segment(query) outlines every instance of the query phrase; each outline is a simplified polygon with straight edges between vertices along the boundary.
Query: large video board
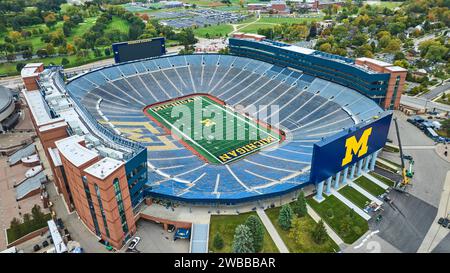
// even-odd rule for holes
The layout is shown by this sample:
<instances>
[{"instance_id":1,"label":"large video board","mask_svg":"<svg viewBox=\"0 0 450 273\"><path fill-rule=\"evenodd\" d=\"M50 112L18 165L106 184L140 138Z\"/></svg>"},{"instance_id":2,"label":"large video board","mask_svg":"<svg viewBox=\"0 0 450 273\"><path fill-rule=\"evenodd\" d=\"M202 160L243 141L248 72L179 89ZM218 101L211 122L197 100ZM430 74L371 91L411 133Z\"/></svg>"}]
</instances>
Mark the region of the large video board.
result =
<instances>
[{"instance_id":1,"label":"large video board","mask_svg":"<svg viewBox=\"0 0 450 273\"><path fill-rule=\"evenodd\" d=\"M118 63L136 60L164 55L166 53L165 46L165 38L152 38L150 39L145 39L118 43L114 43L112 46L113 49L115 62Z\"/></svg>"},{"instance_id":2,"label":"large video board","mask_svg":"<svg viewBox=\"0 0 450 273\"><path fill-rule=\"evenodd\" d=\"M386 142L392 116L392 112L385 112L384 114L368 123L361 126L354 127L348 130L339 133L314 144L311 169L311 181L316 183L324 180L334 175L338 172L384 147Z\"/></svg>"}]
</instances>

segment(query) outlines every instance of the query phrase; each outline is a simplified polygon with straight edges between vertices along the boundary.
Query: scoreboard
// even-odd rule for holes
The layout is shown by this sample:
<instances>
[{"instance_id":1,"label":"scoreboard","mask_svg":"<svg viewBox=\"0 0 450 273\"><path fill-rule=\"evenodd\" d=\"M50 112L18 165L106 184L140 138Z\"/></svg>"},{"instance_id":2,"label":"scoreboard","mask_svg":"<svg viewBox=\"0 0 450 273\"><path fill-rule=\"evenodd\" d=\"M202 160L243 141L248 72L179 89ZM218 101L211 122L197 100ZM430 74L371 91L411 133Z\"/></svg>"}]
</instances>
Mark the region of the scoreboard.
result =
<instances>
[{"instance_id":1,"label":"scoreboard","mask_svg":"<svg viewBox=\"0 0 450 273\"><path fill-rule=\"evenodd\" d=\"M160 37L154 38L123 42L111 44L114 54L115 63L119 63L152 57L155 57L163 55L166 53L165 46L165 38Z\"/></svg>"},{"instance_id":2,"label":"scoreboard","mask_svg":"<svg viewBox=\"0 0 450 273\"><path fill-rule=\"evenodd\" d=\"M351 165L373 153L383 148L386 142L392 116L392 111L387 111L374 119L351 128L324 139L314 144L313 151L311 169L311 177L310 181L317 183L324 180Z\"/></svg>"}]
</instances>

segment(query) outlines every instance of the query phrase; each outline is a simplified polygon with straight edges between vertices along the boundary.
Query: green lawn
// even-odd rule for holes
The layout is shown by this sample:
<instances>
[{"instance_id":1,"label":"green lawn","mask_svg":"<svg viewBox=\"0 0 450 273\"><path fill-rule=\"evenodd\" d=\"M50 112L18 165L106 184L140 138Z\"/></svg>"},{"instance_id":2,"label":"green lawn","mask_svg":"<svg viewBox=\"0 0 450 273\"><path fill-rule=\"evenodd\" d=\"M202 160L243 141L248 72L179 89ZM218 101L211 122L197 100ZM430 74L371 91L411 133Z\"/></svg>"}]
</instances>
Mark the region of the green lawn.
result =
<instances>
[{"instance_id":1,"label":"green lawn","mask_svg":"<svg viewBox=\"0 0 450 273\"><path fill-rule=\"evenodd\" d=\"M268 24L270 23L264 24L254 23L238 30L239 32L252 33L257 33L258 29L271 28L273 28L275 24Z\"/></svg>"},{"instance_id":2,"label":"green lawn","mask_svg":"<svg viewBox=\"0 0 450 273\"><path fill-rule=\"evenodd\" d=\"M153 105L147 108L147 114L160 123L166 128L173 132L185 143L193 150L211 163L222 164L228 163L246 156L259 150L277 143L282 139L279 133L268 129L262 125L253 120L225 107L216 101L206 96L191 96L191 97L165 103ZM189 120L191 127L183 126L179 123L185 121L180 119L177 113L184 111L184 107L188 107L192 116ZM200 117L205 110L212 114L207 114L201 121L194 117ZM232 121L236 126L229 126ZM214 117L208 118L210 115Z\"/></svg>"},{"instance_id":3,"label":"green lawn","mask_svg":"<svg viewBox=\"0 0 450 273\"><path fill-rule=\"evenodd\" d=\"M119 17L115 16L114 15L111 21L108 25L105 30L105 32L107 32L113 29L119 30L121 33L128 34L129 28L130 26L129 22Z\"/></svg>"},{"instance_id":4,"label":"green lawn","mask_svg":"<svg viewBox=\"0 0 450 273\"><path fill-rule=\"evenodd\" d=\"M319 214L324 221L340 236L345 243L350 244L354 242L364 234L368 229L368 224L366 220L357 214L353 212L352 227L347 233L343 228L342 224L342 220L345 216L349 214L350 208L348 207L334 196L333 195L326 197L326 199L320 203L319 203L312 198L307 199L308 204L313 208L315 212ZM332 215L328 213L332 211Z\"/></svg>"},{"instance_id":5,"label":"green lawn","mask_svg":"<svg viewBox=\"0 0 450 273\"><path fill-rule=\"evenodd\" d=\"M26 223L21 223L20 225L19 232L14 232L13 230L9 229L6 230L8 242L10 243L15 241L20 238L32 232L47 226L47 221L51 219L51 214L49 213L42 216L44 216L44 217L42 222L37 222L33 220L30 221L32 222Z\"/></svg>"},{"instance_id":6,"label":"green lawn","mask_svg":"<svg viewBox=\"0 0 450 273\"><path fill-rule=\"evenodd\" d=\"M379 180L385 184L391 187L394 187L395 183L395 182L385 177L374 172L371 172L370 175L371 175Z\"/></svg>"},{"instance_id":7,"label":"green lawn","mask_svg":"<svg viewBox=\"0 0 450 273\"><path fill-rule=\"evenodd\" d=\"M378 196L384 193L385 191L385 190L367 178L363 176L362 176L353 181L356 183L356 184L375 196Z\"/></svg>"},{"instance_id":8,"label":"green lawn","mask_svg":"<svg viewBox=\"0 0 450 273\"><path fill-rule=\"evenodd\" d=\"M231 32L233 31L233 27L231 25L227 24L222 24L224 25L217 25L201 28L200 28L194 30L194 34L199 37L207 37L207 33L208 34L210 38L223 37L227 35Z\"/></svg>"},{"instance_id":9,"label":"green lawn","mask_svg":"<svg viewBox=\"0 0 450 273\"><path fill-rule=\"evenodd\" d=\"M71 43L73 42L73 38L77 36L80 37L94 25L97 19L97 17L89 17L91 18L86 18L84 22L77 25L72 31L70 36L68 37L67 38L67 42Z\"/></svg>"},{"instance_id":10,"label":"green lawn","mask_svg":"<svg viewBox=\"0 0 450 273\"><path fill-rule=\"evenodd\" d=\"M369 199L365 196L359 192L355 189L349 186L345 186L339 190L340 195L341 194L357 206L362 209L364 209L369 202L370 204L370 199Z\"/></svg>"},{"instance_id":11,"label":"green lawn","mask_svg":"<svg viewBox=\"0 0 450 273\"><path fill-rule=\"evenodd\" d=\"M301 243L297 243L294 239L289 236L290 231L286 231L282 229L278 223L278 218L281 207L275 207L277 208L272 208L265 211L267 215L276 229L278 233L288 248L291 253L326 253L335 252L339 251L339 246L328 236L327 240L323 244L319 244L315 243L311 237L310 232L314 227L316 223L308 214L304 217L300 218L302 228L300 237L303 239Z\"/></svg>"},{"instance_id":12,"label":"green lawn","mask_svg":"<svg viewBox=\"0 0 450 273\"><path fill-rule=\"evenodd\" d=\"M232 250L232 246L234 235L235 230L238 225L243 224L250 215L254 215L258 216L256 212L250 212L248 213L244 213L237 215L212 215L210 220L209 241L209 251L220 253L230 253ZM268 232L265 229L264 243L262 252L267 253L279 253L278 249L274 243ZM213 243L213 239L216 233L220 233L224 241L224 248L220 250L214 248Z\"/></svg>"}]
</instances>

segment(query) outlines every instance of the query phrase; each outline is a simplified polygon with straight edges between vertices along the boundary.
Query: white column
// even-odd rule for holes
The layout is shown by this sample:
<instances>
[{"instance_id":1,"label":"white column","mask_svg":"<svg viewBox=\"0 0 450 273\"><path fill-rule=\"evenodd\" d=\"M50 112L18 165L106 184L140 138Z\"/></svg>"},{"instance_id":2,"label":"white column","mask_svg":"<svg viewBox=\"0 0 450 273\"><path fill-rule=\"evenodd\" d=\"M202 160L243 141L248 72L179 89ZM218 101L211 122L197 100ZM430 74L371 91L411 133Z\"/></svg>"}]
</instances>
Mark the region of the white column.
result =
<instances>
[{"instance_id":1,"label":"white column","mask_svg":"<svg viewBox=\"0 0 450 273\"><path fill-rule=\"evenodd\" d=\"M372 154L372 156L370 164L370 170L373 171L374 171L377 157L378 155L378 151L376 151L376 152Z\"/></svg>"},{"instance_id":2,"label":"white column","mask_svg":"<svg viewBox=\"0 0 450 273\"><path fill-rule=\"evenodd\" d=\"M358 164L357 176L361 176L362 172L362 170L363 160L359 160L357 164Z\"/></svg>"},{"instance_id":3,"label":"white column","mask_svg":"<svg viewBox=\"0 0 450 273\"><path fill-rule=\"evenodd\" d=\"M332 177L329 177L327 180L326 191L324 192L328 195L331 194L331 189Z\"/></svg>"},{"instance_id":4,"label":"white column","mask_svg":"<svg viewBox=\"0 0 450 273\"><path fill-rule=\"evenodd\" d=\"M356 165L356 163L352 165L350 175L350 179L353 179L355 175Z\"/></svg>"},{"instance_id":5,"label":"white column","mask_svg":"<svg viewBox=\"0 0 450 273\"><path fill-rule=\"evenodd\" d=\"M322 181L316 184L316 192L317 190L316 194L315 199L320 202L321 201L324 199L323 196L323 189L325 181Z\"/></svg>"},{"instance_id":6,"label":"white column","mask_svg":"<svg viewBox=\"0 0 450 273\"><path fill-rule=\"evenodd\" d=\"M369 171L369 163L372 155L370 155L366 157L365 160L364 171L367 172Z\"/></svg>"},{"instance_id":7,"label":"white column","mask_svg":"<svg viewBox=\"0 0 450 273\"><path fill-rule=\"evenodd\" d=\"M338 190L340 181L340 173L339 171L336 175L335 180L334 188L337 190Z\"/></svg>"},{"instance_id":8,"label":"white column","mask_svg":"<svg viewBox=\"0 0 450 273\"><path fill-rule=\"evenodd\" d=\"M347 183L348 167L346 167L343 171L343 179L342 184L344 185L348 184Z\"/></svg>"}]
</instances>

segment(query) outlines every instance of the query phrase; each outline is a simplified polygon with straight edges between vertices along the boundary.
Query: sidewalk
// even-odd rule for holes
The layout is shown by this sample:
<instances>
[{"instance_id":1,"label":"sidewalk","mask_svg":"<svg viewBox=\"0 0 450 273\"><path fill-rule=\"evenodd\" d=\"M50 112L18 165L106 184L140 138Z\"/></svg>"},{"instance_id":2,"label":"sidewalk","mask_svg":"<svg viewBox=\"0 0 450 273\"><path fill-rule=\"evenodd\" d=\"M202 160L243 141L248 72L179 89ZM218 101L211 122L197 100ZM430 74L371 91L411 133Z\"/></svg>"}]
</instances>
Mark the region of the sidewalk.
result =
<instances>
[{"instance_id":1,"label":"sidewalk","mask_svg":"<svg viewBox=\"0 0 450 273\"><path fill-rule=\"evenodd\" d=\"M440 217L447 217L450 210L450 171L447 172L446 179L442 193L436 217L429 229L422 243L416 253L428 253L432 251L447 235L450 231L448 228L445 228L438 224L437 222Z\"/></svg>"},{"instance_id":2,"label":"sidewalk","mask_svg":"<svg viewBox=\"0 0 450 273\"><path fill-rule=\"evenodd\" d=\"M287 247L279 235L277 231L270 220L266 214L264 210L258 208L257 213L273 240L280 252L281 253L289 253L289 251Z\"/></svg>"},{"instance_id":3,"label":"sidewalk","mask_svg":"<svg viewBox=\"0 0 450 273\"><path fill-rule=\"evenodd\" d=\"M324 221L323 222L328 234L334 242L340 246L342 250L341 244L342 245L346 245L343 241L328 224ZM312 217L314 221L318 222L322 219L321 218L307 203L307 210L308 214Z\"/></svg>"},{"instance_id":4,"label":"sidewalk","mask_svg":"<svg viewBox=\"0 0 450 273\"><path fill-rule=\"evenodd\" d=\"M382 201L377 198L373 195L366 191L366 190L359 186L355 183L354 184L353 182L348 185L353 188L366 197L370 200L374 202L379 205L382 205L383 203Z\"/></svg>"},{"instance_id":5,"label":"sidewalk","mask_svg":"<svg viewBox=\"0 0 450 273\"><path fill-rule=\"evenodd\" d=\"M379 162L395 170L399 170L399 167L390 163L391 162L386 162L388 161L381 159L383 158L378 157L377 160Z\"/></svg>"},{"instance_id":6,"label":"sidewalk","mask_svg":"<svg viewBox=\"0 0 450 273\"><path fill-rule=\"evenodd\" d=\"M372 176L368 173L363 172L362 175L385 190L386 190L390 187L384 183L380 181L376 178Z\"/></svg>"},{"instance_id":7,"label":"sidewalk","mask_svg":"<svg viewBox=\"0 0 450 273\"><path fill-rule=\"evenodd\" d=\"M342 195L337 191L334 189L333 188L331 194L335 196L346 205L350 208L352 209L359 215L363 218L368 221L371 217L370 215L365 212Z\"/></svg>"}]
</instances>

